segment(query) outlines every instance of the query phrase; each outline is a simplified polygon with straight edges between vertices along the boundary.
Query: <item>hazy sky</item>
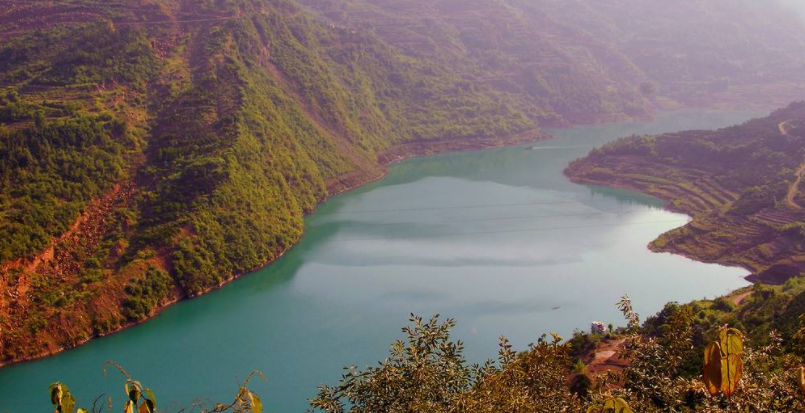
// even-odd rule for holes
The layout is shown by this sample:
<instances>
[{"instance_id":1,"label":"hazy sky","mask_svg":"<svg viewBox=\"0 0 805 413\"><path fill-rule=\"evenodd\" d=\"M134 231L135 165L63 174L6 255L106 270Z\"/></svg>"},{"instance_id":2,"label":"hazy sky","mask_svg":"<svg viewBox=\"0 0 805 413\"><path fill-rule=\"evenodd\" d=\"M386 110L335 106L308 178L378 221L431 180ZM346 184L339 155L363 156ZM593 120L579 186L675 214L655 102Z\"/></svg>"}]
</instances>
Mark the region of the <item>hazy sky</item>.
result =
<instances>
[{"instance_id":1,"label":"hazy sky","mask_svg":"<svg viewBox=\"0 0 805 413\"><path fill-rule=\"evenodd\" d=\"M784 4L796 10L805 22L805 0L778 0L779 2Z\"/></svg>"}]
</instances>

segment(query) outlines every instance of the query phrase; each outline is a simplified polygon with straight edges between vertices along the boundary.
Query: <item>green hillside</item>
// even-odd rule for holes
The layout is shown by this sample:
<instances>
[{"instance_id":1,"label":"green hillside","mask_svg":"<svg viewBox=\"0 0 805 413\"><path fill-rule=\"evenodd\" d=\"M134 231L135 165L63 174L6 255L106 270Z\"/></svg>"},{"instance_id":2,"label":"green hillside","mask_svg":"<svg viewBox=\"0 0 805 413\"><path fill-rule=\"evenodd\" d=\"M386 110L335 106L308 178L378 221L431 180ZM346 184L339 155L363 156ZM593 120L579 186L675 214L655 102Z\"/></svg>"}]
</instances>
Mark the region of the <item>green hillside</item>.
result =
<instances>
[{"instance_id":1,"label":"green hillside","mask_svg":"<svg viewBox=\"0 0 805 413\"><path fill-rule=\"evenodd\" d=\"M0 361L19 360L53 352L144 319L175 299L197 295L277 258L303 234L303 217L328 195L380 177L384 152L403 142L466 140L513 136L517 139L540 139L535 120L519 109L516 101L499 91L471 85L430 60L405 57L380 40L314 22L290 2L230 1L135 3L103 3L91 1L16 4L0 21L0 88L0 163L3 172L0 258L4 264L1 288L12 293L0 300Z\"/></svg>"},{"instance_id":2,"label":"green hillside","mask_svg":"<svg viewBox=\"0 0 805 413\"><path fill-rule=\"evenodd\" d=\"M630 45L624 28L597 29L563 15L556 7L534 7L514 1L369 2L364 0L305 2L303 7L290 0L73 0L56 2L6 1L0 13L0 288L0 364L54 353L145 320L172 302L206 292L278 258L304 234L303 217L328 196L381 177L386 165L407 156L520 143L548 137L538 127L649 117L654 107L668 102L675 83L664 84L635 54L654 48ZM787 65L759 66L739 61L727 74L764 93L780 86L755 81L760 71L787 87L805 73L794 59ZM787 23L755 43L797 54L796 26ZM727 38L715 38L707 47L731 46L719 59L733 61L735 46ZM657 23L659 40L669 41L679 33ZM691 71L701 63L695 59L680 59L677 66ZM788 55L767 53L769 60Z\"/></svg>"},{"instance_id":3,"label":"green hillside","mask_svg":"<svg viewBox=\"0 0 805 413\"><path fill-rule=\"evenodd\" d=\"M795 103L764 118L716 131L691 131L664 135L625 138L595 150L589 156L570 165L566 173L576 182L616 186L634 189L657 196L668 201L671 208L690 214L695 218L686 226L663 235L651 245L653 250L679 253L703 261L739 265L752 271L754 280L778 284L801 274L805 266L805 244L802 230L805 219L804 200L800 178L805 151L805 103Z\"/></svg>"},{"instance_id":4,"label":"green hillside","mask_svg":"<svg viewBox=\"0 0 805 413\"><path fill-rule=\"evenodd\" d=\"M46 356L144 321L178 300L198 296L281 257L304 233L304 217L329 196L382 177L388 164L408 156L519 143L548 138L540 127L646 118L659 109L687 107L769 107L805 97L805 45L802 20L786 9L752 0L561 0L231 0L0 0L0 365ZM624 402L639 412L803 411L805 380L802 370L805 250L805 103L795 103L764 118L726 129L624 138L569 166L567 173L575 182L631 188L665 199L672 209L693 215L691 224L667 233L650 245L653 250L679 253L699 260L744 266L765 283L714 301L670 305L642 325L626 299L621 304L629 326L600 334L543 338L519 354L503 339L497 363L468 366L461 343L450 339L451 321L413 319L404 340L394 344L389 359L365 370L352 369L334 387L322 386L311 407L328 412L463 412L602 411ZM604 346L623 361L606 377L593 375L597 352ZM141 410L154 413L154 396L130 380L126 393ZM243 387L229 410L261 412L260 399ZM59 412L74 411L66 388L55 384L50 395ZM732 380L740 359L744 381Z\"/></svg>"}]
</instances>

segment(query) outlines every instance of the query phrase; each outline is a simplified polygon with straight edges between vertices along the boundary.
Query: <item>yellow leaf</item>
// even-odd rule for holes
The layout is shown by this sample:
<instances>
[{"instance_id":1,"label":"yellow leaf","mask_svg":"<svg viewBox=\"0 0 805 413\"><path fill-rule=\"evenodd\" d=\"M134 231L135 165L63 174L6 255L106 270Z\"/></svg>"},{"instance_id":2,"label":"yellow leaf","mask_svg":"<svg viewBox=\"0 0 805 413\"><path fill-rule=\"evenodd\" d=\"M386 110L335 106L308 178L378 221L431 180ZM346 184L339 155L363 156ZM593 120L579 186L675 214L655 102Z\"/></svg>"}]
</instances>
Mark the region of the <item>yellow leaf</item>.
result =
<instances>
[{"instance_id":1,"label":"yellow leaf","mask_svg":"<svg viewBox=\"0 0 805 413\"><path fill-rule=\"evenodd\" d=\"M743 334L738 330L733 328L721 330L719 334L719 340L723 357L732 354L742 354L743 344L742 340Z\"/></svg>"},{"instance_id":2,"label":"yellow leaf","mask_svg":"<svg viewBox=\"0 0 805 413\"><path fill-rule=\"evenodd\" d=\"M633 412L625 400L621 398L616 398L614 401L615 408L617 413L633 413Z\"/></svg>"},{"instance_id":3,"label":"yellow leaf","mask_svg":"<svg viewBox=\"0 0 805 413\"><path fill-rule=\"evenodd\" d=\"M805 393L805 367L800 367L799 371L798 380L798 386L801 392Z\"/></svg>"},{"instance_id":4,"label":"yellow leaf","mask_svg":"<svg viewBox=\"0 0 805 413\"><path fill-rule=\"evenodd\" d=\"M737 390L741 379L743 363L739 354L731 354L726 357L722 358L721 365L721 390L724 395L728 397L732 396Z\"/></svg>"},{"instance_id":5,"label":"yellow leaf","mask_svg":"<svg viewBox=\"0 0 805 413\"><path fill-rule=\"evenodd\" d=\"M599 408L592 408L588 409L587 413L595 413L599 412L606 413L633 413L627 402L621 398L612 398L605 401L603 409Z\"/></svg>"},{"instance_id":6,"label":"yellow leaf","mask_svg":"<svg viewBox=\"0 0 805 413\"><path fill-rule=\"evenodd\" d=\"M703 381L710 395L714 396L718 393L722 386L721 350L718 342L712 342L705 349L704 360Z\"/></svg>"},{"instance_id":7,"label":"yellow leaf","mask_svg":"<svg viewBox=\"0 0 805 413\"><path fill-rule=\"evenodd\" d=\"M261 400L257 395L250 391L249 390L247 394L249 398L252 410L253 413L262 413L263 408L262 406L262 402Z\"/></svg>"}]
</instances>

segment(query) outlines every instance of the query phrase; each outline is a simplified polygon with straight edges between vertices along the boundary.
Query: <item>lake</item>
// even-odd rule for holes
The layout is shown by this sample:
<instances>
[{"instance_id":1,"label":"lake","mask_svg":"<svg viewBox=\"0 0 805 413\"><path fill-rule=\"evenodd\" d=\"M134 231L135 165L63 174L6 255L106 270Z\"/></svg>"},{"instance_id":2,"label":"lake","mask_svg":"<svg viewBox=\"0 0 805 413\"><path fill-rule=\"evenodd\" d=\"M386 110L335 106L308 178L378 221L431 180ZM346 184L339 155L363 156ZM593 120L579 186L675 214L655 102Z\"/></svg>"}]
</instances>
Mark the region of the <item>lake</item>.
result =
<instances>
[{"instance_id":1,"label":"lake","mask_svg":"<svg viewBox=\"0 0 805 413\"><path fill-rule=\"evenodd\" d=\"M637 311L645 317L661 309L666 302L714 297L746 285L746 270L698 263L679 256L651 253L646 245L663 232L685 224L689 217L663 210L658 200L630 192L571 184L561 173L568 162L620 136L728 126L762 114L742 112L685 111L661 114L652 122L589 126L553 131L557 139L532 145L407 160L392 167L387 178L329 200L307 219L307 235L277 262L204 297L175 305L145 324L44 360L0 368L0 412L26 413L51 411L47 387L57 379L69 385L81 405L89 407L100 392L115 396L114 412L121 408L123 378L114 370L105 378L101 369L106 359L117 362L154 391L162 408L175 408L199 400L232 401L239 382L254 369L264 372L269 380L251 383L272 413L304 412L319 383L336 384L345 365L370 365L386 357L390 342L399 338L411 312L425 317L437 313L457 320L454 337L465 341L467 358L477 362L496 355L499 334L506 335L519 350L551 331L568 337L574 329L588 330L591 321L625 324L614 304L626 293L632 297Z\"/></svg>"}]
</instances>

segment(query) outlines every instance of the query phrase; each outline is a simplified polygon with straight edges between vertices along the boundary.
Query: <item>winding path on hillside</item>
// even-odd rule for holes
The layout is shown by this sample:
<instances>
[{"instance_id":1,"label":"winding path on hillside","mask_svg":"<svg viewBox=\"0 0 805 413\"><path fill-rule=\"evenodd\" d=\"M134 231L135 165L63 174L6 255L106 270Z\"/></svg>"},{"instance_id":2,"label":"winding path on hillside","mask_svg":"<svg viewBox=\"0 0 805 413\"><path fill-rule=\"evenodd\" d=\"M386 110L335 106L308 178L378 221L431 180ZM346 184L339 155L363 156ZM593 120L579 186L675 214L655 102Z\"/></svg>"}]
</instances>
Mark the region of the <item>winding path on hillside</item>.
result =
<instances>
[{"instance_id":1,"label":"winding path on hillside","mask_svg":"<svg viewBox=\"0 0 805 413\"><path fill-rule=\"evenodd\" d=\"M802 209L802 207L794 200L798 192L798 188L802 180L802 176L805 171L805 162L802 163L796 172L796 179L793 183L789 188L786 198L787 204L792 207L798 209ZM788 136L788 132L786 129L786 125L789 121L785 121L778 124L779 132L784 136Z\"/></svg>"}]
</instances>

